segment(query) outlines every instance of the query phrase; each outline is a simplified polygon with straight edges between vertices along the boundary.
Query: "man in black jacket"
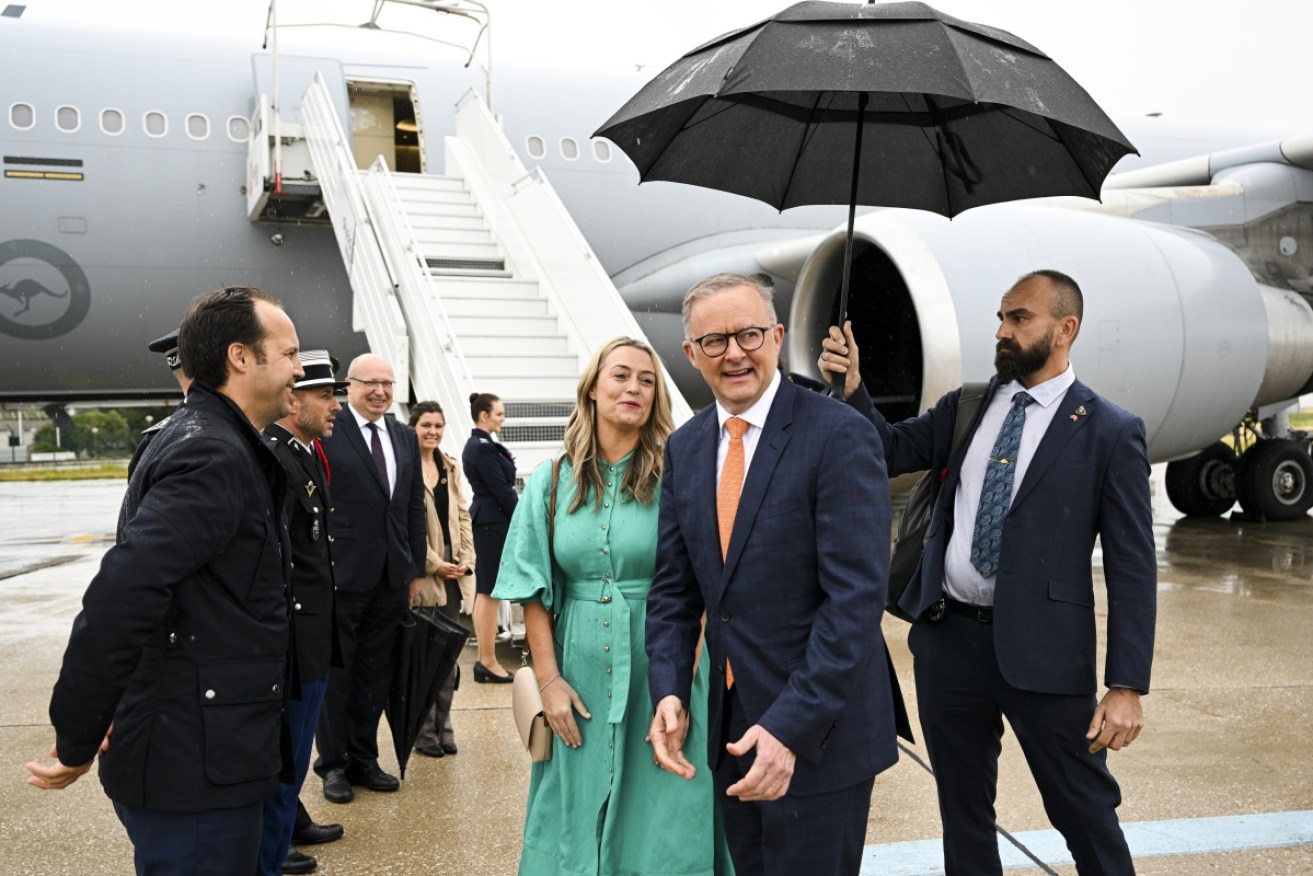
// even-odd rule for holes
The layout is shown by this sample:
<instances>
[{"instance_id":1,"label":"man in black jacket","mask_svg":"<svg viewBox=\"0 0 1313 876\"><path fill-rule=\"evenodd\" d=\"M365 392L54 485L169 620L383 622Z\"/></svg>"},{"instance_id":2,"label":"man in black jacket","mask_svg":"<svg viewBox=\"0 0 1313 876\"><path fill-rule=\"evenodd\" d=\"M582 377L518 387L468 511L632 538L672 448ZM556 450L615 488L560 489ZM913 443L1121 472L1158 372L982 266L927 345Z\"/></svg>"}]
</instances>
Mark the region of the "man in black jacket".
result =
<instances>
[{"instance_id":1,"label":"man in black jacket","mask_svg":"<svg viewBox=\"0 0 1313 876\"><path fill-rule=\"evenodd\" d=\"M298 817L298 795L305 778L334 653L333 570L329 514L332 510L329 481L321 460L322 449L318 440L332 434L335 418L342 408L335 394L349 383L334 380L334 360L325 349L301 352L304 377L296 384L291 414L265 428L265 436L288 476L286 515L293 559L292 584L295 682L288 709L295 774L294 782L282 782L264 807L259 876L312 872L318 864L313 857L289 849L289 840L298 834L321 842L334 840L343 834L343 826L310 824L294 832L294 823Z\"/></svg>"},{"instance_id":2,"label":"man in black jacket","mask_svg":"<svg viewBox=\"0 0 1313 876\"><path fill-rule=\"evenodd\" d=\"M195 381L188 399L144 454L130 481L120 514L117 543L105 555L75 621L49 710L56 734L52 764L29 763L29 784L46 789L64 788L88 771L99 752L101 782L134 846L138 874L250 874L256 867L263 801L276 787L282 767L289 630L287 593L289 548L281 518L286 475L258 431L290 411L292 384L302 375L295 327L273 297L249 287L231 287L196 298L180 326L180 350Z\"/></svg>"}]
</instances>

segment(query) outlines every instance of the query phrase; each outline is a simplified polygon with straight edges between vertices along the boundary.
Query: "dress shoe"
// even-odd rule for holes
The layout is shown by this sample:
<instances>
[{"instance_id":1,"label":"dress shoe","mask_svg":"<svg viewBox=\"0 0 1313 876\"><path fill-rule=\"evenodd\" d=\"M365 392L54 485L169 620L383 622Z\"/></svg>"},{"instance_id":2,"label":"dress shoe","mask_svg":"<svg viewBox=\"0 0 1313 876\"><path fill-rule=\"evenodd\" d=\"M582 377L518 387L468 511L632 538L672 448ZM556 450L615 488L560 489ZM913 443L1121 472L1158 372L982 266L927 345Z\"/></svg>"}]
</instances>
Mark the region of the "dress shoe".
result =
<instances>
[{"instance_id":1,"label":"dress shoe","mask_svg":"<svg viewBox=\"0 0 1313 876\"><path fill-rule=\"evenodd\" d=\"M285 874L301 874L314 872L317 868L317 862L315 858L291 849L280 869Z\"/></svg>"},{"instance_id":2,"label":"dress shoe","mask_svg":"<svg viewBox=\"0 0 1313 876\"><path fill-rule=\"evenodd\" d=\"M458 753L458 749L456 743L453 741L443 741L441 747L445 753L445 754L454 755Z\"/></svg>"},{"instance_id":3,"label":"dress shoe","mask_svg":"<svg viewBox=\"0 0 1313 876\"><path fill-rule=\"evenodd\" d=\"M476 683L485 683L508 684L513 682L513 676L510 672L503 676L496 675L479 661L475 661L474 666L473 675Z\"/></svg>"},{"instance_id":4,"label":"dress shoe","mask_svg":"<svg viewBox=\"0 0 1313 876\"><path fill-rule=\"evenodd\" d=\"M345 832L342 824L319 824L312 822L308 826L294 831L291 838L291 845L309 845L333 842L341 838Z\"/></svg>"},{"instance_id":5,"label":"dress shoe","mask_svg":"<svg viewBox=\"0 0 1313 876\"><path fill-rule=\"evenodd\" d=\"M416 745L414 750L419 753L428 757L435 758L439 758L444 757L446 753L442 745L438 744L423 744L421 745Z\"/></svg>"},{"instance_id":6,"label":"dress shoe","mask_svg":"<svg viewBox=\"0 0 1313 876\"><path fill-rule=\"evenodd\" d=\"M400 786L399 779L385 772L374 763L366 767L352 768L347 771L347 777L351 784L364 787L377 792L392 792L398 790Z\"/></svg>"},{"instance_id":7,"label":"dress shoe","mask_svg":"<svg viewBox=\"0 0 1313 876\"><path fill-rule=\"evenodd\" d=\"M351 802L354 798L354 793L343 769L332 769L325 774L323 780L323 795L328 801L342 804Z\"/></svg>"}]
</instances>

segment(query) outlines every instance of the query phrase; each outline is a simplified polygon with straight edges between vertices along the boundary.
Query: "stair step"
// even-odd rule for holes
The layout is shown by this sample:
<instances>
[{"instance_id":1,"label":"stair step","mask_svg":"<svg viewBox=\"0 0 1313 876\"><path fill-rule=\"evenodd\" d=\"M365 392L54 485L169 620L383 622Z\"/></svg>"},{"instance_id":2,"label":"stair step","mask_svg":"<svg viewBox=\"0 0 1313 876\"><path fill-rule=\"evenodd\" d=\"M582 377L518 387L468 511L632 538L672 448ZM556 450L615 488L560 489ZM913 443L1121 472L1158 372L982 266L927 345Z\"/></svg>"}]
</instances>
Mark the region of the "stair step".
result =
<instances>
[{"instance_id":1,"label":"stair step","mask_svg":"<svg viewBox=\"0 0 1313 876\"><path fill-rule=\"evenodd\" d=\"M463 350L472 351L500 349L513 356L519 355L536 356L542 355L563 356L573 356L567 338L560 334L539 336L504 336L484 335L476 336L464 335L459 339Z\"/></svg>"},{"instance_id":2,"label":"stair step","mask_svg":"<svg viewBox=\"0 0 1313 876\"><path fill-rule=\"evenodd\" d=\"M511 399L504 400L504 409L508 420L514 419L553 418L567 418L572 414L575 407L574 394L572 389L568 398L527 402Z\"/></svg>"},{"instance_id":3,"label":"stair step","mask_svg":"<svg viewBox=\"0 0 1313 876\"><path fill-rule=\"evenodd\" d=\"M474 197L468 190L450 190L404 189L398 188L397 193L400 200L408 207L417 207L423 209L442 209L447 206L477 207Z\"/></svg>"},{"instance_id":4,"label":"stair step","mask_svg":"<svg viewBox=\"0 0 1313 876\"><path fill-rule=\"evenodd\" d=\"M499 436L505 444L546 442L559 443L563 441L566 429L566 423L550 424L513 425L508 422L502 426Z\"/></svg>"},{"instance_id":5,"label":"stair step","mask_svg":"<svg viewBox=\"0 0 1313 876\"><path fill-rule=\"evenodd\" d=\"M547 302L542 299L533 300L449 298L444 297L443 306L449 316L477 316L514 318L549 315Z\"/></svg>"},{"instance_id":6,"label":"stair step","mask_svg":"<svg viewBox=\"0 0 1313 876\"><path fill-rule=\"evenodd\" d=\"M486 314L466 316L451 316L452 329L462 338L469 336L492 336L504 338L519 336L530 336L554 335L560 333L557 317L549 316L502 318Z\"/></svg>"},{"instance_id":7,"label":"stair step","mask_svg":"<svg viewBox=\"0 0 1313 876\"><path fill-rule=\"evenodd\" d=\"M431 174L393 173L391 177L396 188L400 191L469 191L464 178Z\"/></svg>"},{"instance_id":8,"label":"stair step","mask_svg":"<svg viewBox=\"0 0 1313 876\"><path fill-rule=\"evenodd\" d=\"M412 229L420 234L435 233L480 231L486 234L489 233L489 226L481 215L466 216L435 213L415 212L407 208L406 216Z\"/></svg>"},{"instance_id":9,"label":"stair step","mask_svg":"<svg viewBox=\"0 0 1313 876\"><path fill-rule=\"evenodd\" d=\"M494 381L479 380L476 374L475 378L478 391L494 392L500 396L512 396L521 401L554 401L574 392L578 377L527 377L499 378Z\"/></svg>"},{"instance_id":10,"label":"stair step","mask_svg":"<svg viewBox=\"0 0 1313 876\"><path fill-rule=\"evenodd\" d=\"M420 251L421 257L427 260L466 260L499 261L504 262L504 256L495 242L460 244L449 244L438 242L427 242L421 241Z\"/></svg>"},{"instance_id":11,"label":"stair step","mask_svg":"<svg viewBox=\"0 0 1313 876\"><path fill-rule=\"evenodd\" d=\"M426 216L454 218L474 218L483 219L484 215L479 206L473 202L472 197L469 202L419 200L402 197L403 207L407 215L413 222L417 217Z\"/></svg>"},{"instance_id":12,"label":"stair step","mask_svg":"<svg viewBox=\"0 0 1313 876\"><path fill-rule=\"evenodd\" d=\"M463 298L475 299L479 298L500 299L534 300L543 298L538 283L532 280L473 279L441 279L435 281L436 290L443 300Z\"/></svg>"},{"instance_id":13,"label":"stair step","mask_svg":"<svg viewBox=\"0 0 1313 876\"><path fill-rule=\"evenodd\" d=\"M516 378L522 375L533 377L577 377L579 372L578 359L572 356L536 356L508 355L500 352L496 355L471 355L467 351L465 360L471 374L477 380L508 377Z\"/></svg>"},{"instance_id":14,"label":"stair step","mask_svg":"<svg viewBox=\"0 0 1313 876\"><path fill-rule=\"evenodd\" d=\"M436 247L458 246L464 249L487 246L496 251L496 244L490 230L486 228L465 229L451 228L436 228L416 226L412 223L415 239L426 256Z\"/></svg>"}]
</instances>

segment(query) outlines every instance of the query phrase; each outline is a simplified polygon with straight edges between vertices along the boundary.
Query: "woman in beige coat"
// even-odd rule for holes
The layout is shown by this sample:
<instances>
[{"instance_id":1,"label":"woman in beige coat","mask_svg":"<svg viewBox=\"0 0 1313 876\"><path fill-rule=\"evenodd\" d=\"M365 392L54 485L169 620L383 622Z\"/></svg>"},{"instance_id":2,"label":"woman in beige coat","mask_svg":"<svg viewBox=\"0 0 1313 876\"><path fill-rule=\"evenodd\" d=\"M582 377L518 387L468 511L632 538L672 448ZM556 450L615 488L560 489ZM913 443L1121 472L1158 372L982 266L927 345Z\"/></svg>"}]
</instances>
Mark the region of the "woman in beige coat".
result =
<instances>
[{"instance_id":1,"label":"woman in beige coat","mask_svg":"<svg viewBox=\"0 0 1313 876\"><path fill-rule=\"evenodd\" d=\"M418 604L439 607L451 620L458 621L463 589L468 587L472 595L475 560L470 513L461 486L460 464L440 450L446 416L438 402L424 401L411 407L410 424L417 431L425 487L424 494L427 525L427 544L426 575L420 587ZM416 740L415 751L433 758L458 753L449 716L459 673L458 667L445 683Z\"/></svg>"}]
</instances>

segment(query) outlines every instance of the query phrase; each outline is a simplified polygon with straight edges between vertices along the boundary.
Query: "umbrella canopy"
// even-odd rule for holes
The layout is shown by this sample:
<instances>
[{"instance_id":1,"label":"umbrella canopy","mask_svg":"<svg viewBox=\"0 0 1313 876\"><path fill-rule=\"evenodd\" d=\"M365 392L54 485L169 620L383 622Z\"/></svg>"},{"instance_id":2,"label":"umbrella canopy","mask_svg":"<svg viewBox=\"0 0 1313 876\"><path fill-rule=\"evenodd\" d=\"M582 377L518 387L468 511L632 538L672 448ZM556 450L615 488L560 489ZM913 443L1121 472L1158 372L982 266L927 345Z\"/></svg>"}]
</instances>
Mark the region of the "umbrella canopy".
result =
<instances>
[{"instance_id":1,"label":"umbrella canopy","mask_svg":"<svg viewBox=\"0 0 1313 876\"><path fill-rule=\"evenodd\" d=\"M468 635L464 627L446 617L436 607L415 607L403 621L397 639L393 679L386 710L400 772L403 779L410 753L426 716L436 701L439 691L454 668Z\"/></svg>"},{"instance_id":2,"label":"umbrella canopy","mask_svg":"<svg viewBox=\"0 0 1313 876\"><path fill-rule=\"evenodd\" d=\"M810 204L860 204L923 209L950 216L977 206L1014 199L1060 195L1096 197L1111 166L1134 148L1081 87L1042 51L1006 31L949 17L921 2L848 4L812 1L799 3L758 24L725 35L690 52L651 81L594 134L612 140L636 163L642 181L678 181L746 195L781 209Z\"/></svg>"}]
</instances>

